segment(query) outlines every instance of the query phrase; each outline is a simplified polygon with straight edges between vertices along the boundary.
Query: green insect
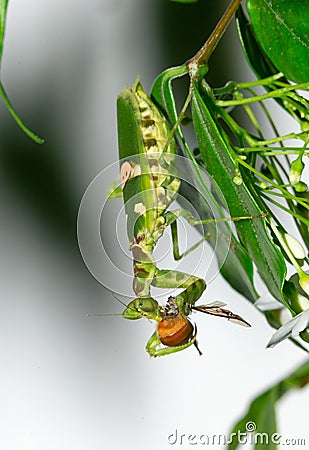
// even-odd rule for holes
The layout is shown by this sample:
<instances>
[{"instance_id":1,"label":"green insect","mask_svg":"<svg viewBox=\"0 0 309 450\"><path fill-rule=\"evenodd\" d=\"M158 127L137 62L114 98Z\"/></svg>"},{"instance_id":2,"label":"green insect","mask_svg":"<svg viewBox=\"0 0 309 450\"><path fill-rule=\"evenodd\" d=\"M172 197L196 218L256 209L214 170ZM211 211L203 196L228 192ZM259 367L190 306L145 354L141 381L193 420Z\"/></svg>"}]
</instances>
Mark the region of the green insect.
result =
<instances>
[{"instance_id":1,"label":"green insect","mask_svg":"<svg viewBox=\"0 0 309 450\"><path fill-rule=\"evenodd\" d=\"M188 317L193 311L197 311L216 316L225 318L232 322L244 326L248 327L252 326L240 316L235 314L228 310L223 308L224 303L217 301L210 304L196 306L195 303L200 297L207 284L202 280L195 277L191 277L197 279L191 285L176 297L169 297L165 306L160 306L156 300L152 298L137 298L129 303L122 315L124 318L136 320L143 317L152 320L156 320L158 323L155 331L146 344L146 349L149 354L154 357L167 355L173 353L183 350L189 347L193 344L201 356L202 355L196 339L197 333L196 325L192 324Z\"/></svg>"},{"instance_id":2,"label":"green insect","mask_svg":"<svg viewBox=\"0 0 309 450\"><path fill-rule=\"evenodd\" d=\"M194 344L197 348L196 335L196 327L192 325L188 318L193 310L220 316L244 325L251 326L240 317L221 307L225 305L218 301L210 305L194 306L206 288L206 281L193 275L174 270L162 270L157 267L153 252L158 241L167 227L171 227L174 258L178 261L210 236L206 236L190 249L181 255L179 251L177 228L177 219L182 216L189 224L194 225L233 220L252 219L253 217L245 217L198 220L188 211L181 209L171 211L167 210L177 196L181 181L178 173L176 150L176 143L166 119L144 91L138 79L131 89L124 89L118 97L117 108L121 186L114 189L110 196L112 198L123 196L127 221L127 232L133 259L134 276L133 281L133 288L136 298L128 305L123 314L123 318L132 319L147 318L158 322L157 328L145 347L151 356L160 356L180 351ZM185 289L175 297L170 297L165 306L161 306L151 295L151 286L159 288L180 288Z\"/></svg>"}]
</instances>

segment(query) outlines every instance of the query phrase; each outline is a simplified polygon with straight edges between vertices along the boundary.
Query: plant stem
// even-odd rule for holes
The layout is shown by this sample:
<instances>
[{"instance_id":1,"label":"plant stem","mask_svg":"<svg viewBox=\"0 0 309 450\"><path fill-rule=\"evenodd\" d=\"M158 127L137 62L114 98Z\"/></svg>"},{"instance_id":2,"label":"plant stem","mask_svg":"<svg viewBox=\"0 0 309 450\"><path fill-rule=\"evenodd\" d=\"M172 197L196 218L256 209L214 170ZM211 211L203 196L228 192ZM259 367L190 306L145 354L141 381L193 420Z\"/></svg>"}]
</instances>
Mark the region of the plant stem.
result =
<instances>
[{"instance_id":1,"label":"plant stem","mask_svg":"<svg viewBox=\"0 0 309 450\"><path fill-rule=\"evenodd\" d=\"M207 66L209 58L223 35L232 18L237 10L242 0L232 0L232 1L209 37L201 48L186 64L190 73L191 73L190 67L191 68L195 66L197 70L203 66Z\"/></svg>"},{"instance_id":2,"label":"plant stem","mask_svg":"<svg viewBox=\"0 0 309 450\"><path fill-rule=\"evenodd\" d=\"M300 147L267 147L237 147L237 151L246 153L249 152L256 152L261 153L261 155L275 156L278 155L299 155L300 151ZM304 156L309 156L309 149L305 151Z\"/></svg>"},{"instance_id":3,"label":"plant stem","mask_svg":"<svg viewBox=\"0 0 309 450\"><path fill-rule=\"evenodd\" d=\"M283 77L283 74L282 73L278 73L276 74L266 78L248 82L241 83L237 83L237 88L240 89L245 89L260 86L269 86L269 84L278 80ZM283 85L282 83L282 87L286 87L287 86L285 82Z\"/></svg>"},{"instance_id":4,"label":"plant stem","mask_svg":"<svg viewBox=\"0 0 309 450\"><path fill-rule=\"evenodd\" d=\"M245 98L242 100L220 101L219 99L216 104L221 107L225 107L243 105L256 102L260 102L260 101L272 98L279 98L283 97L292 91L296 89L305 90L309 88L309 83L308 82L297 85L289 86L266 93L255 97Z\"/></svg>"}]
</instances>

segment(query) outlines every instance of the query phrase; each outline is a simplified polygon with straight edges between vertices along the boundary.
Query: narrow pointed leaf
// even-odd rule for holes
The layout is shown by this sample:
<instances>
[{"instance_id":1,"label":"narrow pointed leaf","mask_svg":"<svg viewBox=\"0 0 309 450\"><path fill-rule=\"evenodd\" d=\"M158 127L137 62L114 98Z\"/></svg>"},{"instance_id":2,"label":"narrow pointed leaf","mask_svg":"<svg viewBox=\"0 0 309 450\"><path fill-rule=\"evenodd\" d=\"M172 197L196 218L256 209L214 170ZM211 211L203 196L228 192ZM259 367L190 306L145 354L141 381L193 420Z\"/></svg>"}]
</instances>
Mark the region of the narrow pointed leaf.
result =
<instances>
[{"instance_id":1,"label":"narrow pointed leaf","mask_svg":"<svg viewBox=\"0 0 309 450\"><path fill-rule=\"evenodd\" d=\"M232 242L232 246L230 241L225 239L220 239L215 243L211 238L209 242L212 246L216 245L216 255L221 273L234 289L238 291L248 299L253 302L259 297L254 287L253 274L253 266L249 254L233 234L229 225L225 223L220 225L223 235L231 236ZM222 208L202 180L199 166L196 162L189 147L180 131L178 134L178 150L180 154L190 159L196 169L192 176L193 179L192 184L197 185L202 195L198 197L190 184L181 184L180 193L186 198L190 198L193 206L199 213L200 217L207 218L209 214L209 205L211 205L212 212L216 211L216 217L222 216ZM162 111L164 111L171 124L175 124L178 117L174 98L171 83L174 79L187 73L186 67L183 66L169 69L161 74L155 81L152 90L152 97ZM199 231L203 231L202 227Z\"/></svg>"},{"instance_id":2,"label":"narrow pointed leaf","mask_svg":"<svg viewBox=\"0 0 309 450\"><path fill-rule=\"evenodd\" d=\"M211 113L211 99L206 97L206 92L202 93L205 97L201 97L197 82L194 86L192 102L193 122L199 145L202 159L206 169L218 184L225 196L231 216L235 217L242 216L255 216L263 213L247 186L244 173L244 182L239 185L235 184L233 180L236 172L236 157L231 146L223 138L223 131ZM282 288L286 273L286 267L282 256L271 240L265 225L265 221L261 219L236 221L236 229L241 242L249 253L257 268L261 277L267 286L271 294L278 300L284 303L284 297L282 293Z\"/></svg>"}]
</instances>

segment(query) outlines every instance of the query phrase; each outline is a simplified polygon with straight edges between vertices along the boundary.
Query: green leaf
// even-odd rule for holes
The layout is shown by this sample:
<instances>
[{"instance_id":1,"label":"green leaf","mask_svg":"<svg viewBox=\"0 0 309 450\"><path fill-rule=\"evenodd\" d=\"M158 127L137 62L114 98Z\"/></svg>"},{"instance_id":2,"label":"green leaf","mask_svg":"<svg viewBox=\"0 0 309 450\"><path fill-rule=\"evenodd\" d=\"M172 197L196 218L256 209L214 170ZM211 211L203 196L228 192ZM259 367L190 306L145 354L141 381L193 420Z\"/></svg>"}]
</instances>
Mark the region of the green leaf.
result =
<instances>
[{"instance_id":1,"label":"green leaf","mask_svg":"<svg viewBox=\"0 0 309 450\"><path fill-rule=\"evenodd\" d=\"M234 179L238 169L237 162L237 156L231 146L223 138L224 133L211 112L214 107L210 96L204 90L202 99L197 82L195 83L193 92L192 105L193 122L203 161L208 172L218 184L223 193L232 217L251 216L256 216L268 210L261 210L256 200L258 196L251 195L254 190L251 180L246 173L242 174L244 181L240 184L235 184ZM261 219L236 221L237 233L241 242L254 262L261 277L274 297L285 304L285 300L282 291L286 273L286 267L282 256L271 240L265 225L265 221Z\"/></svg>"},{"instance_id":2,"label":"green leaf","mask_svg":"<svg viewBox=\"0 0 309 450\"><path fill-rule=\"evenodd\" d=\"M244 53L249 65L258 78L265 79L278 73L279 73L279 70L271 61L262 48L255 35L251 24L246 17L241 6L236 12L236 23L240 40ZM283 99L279 98L275 98L275 100L278 104L299 121L304 129L306 129L306 124L308 121L308 115L304 109L302 103L303 99L299 95L294 94L293 99L287 96ZM269 92L277 89L276 84L271 83L263 86ZM279 82L289 84L288 80L282 75Z\"/></svg>"},{"instance_id":3,"label":"green leaf","mask_svg":"<svg viewBox=\"0 0 309 450\"><path fill-rule=\"evenodd\" d=\"M214 248L217 260L221 273L233 288L252 302L255 302L259 296L255 290L253 276L253 266L252 261L248 253L234 235L228 223L218 223L205 226L198 231L204 234L209 233L213 236L207 242ZM220 203L217 200L220 195L219 189L212 179L212 191L207 187L199 183L199 178L197 173L193 173L191 184L182 182L179 192L180 194L179 203L182 204L182 198L189 199L192 206L198 213L201 218L217 218L224 217L224 213ZM192 187L194 186L199 188L197 189Z\"/></svg>"},{"instance_id":4,"label":"green leaf","mask_svg":"<svg viewBox=\"0 0 309 450\"><path fill-rule=\"evenodd\" d=\"M248 435L251 430L263 434L264 442L260 439L256 438L257 442L255 446L256 450L276 449L277 446L271 441L271 436L275 434L277 429L276 424L275 404L276 398L276 393L272 389L265 392L253 401L247 413L235 426L232 431L233 437L232 443L229 444L228 449L233 450L237 448L242 441L236 437ZM268 438L264 435L265 432Z\"/></svg>"},{"instance_id":5,"label":"green leaf","mask_svg":"<svg viewBox=\"0 0 309 450\"><path fill-rule=\"evenodd\" d=\"M210 227L215 237L219 227L221 238L217 241L211 238L208 242L215 248L217 260L222 274L234 289L253 302L257 299L258 295L255 290L253 279L253 267L251 259L248 253L233 234L228 223L221 223L216 226ZM179 129L177 142L180 154L190 159L195 169L192 175L192 184L184 183L181 184L180 192L185 198L189 198L193 206L198 212L201 218L208 218L210 213L214 213L216 217L223 217L222 207L216 200L206 184L203 181L203 176L200 168L196 162L192 153L180 130ZM176 123L178 116L172 89L171 82L176 78L186 74L187 70L185 66L165 70L155 81L152 90L152 98L166 115L172 125ZM197 191L192 189L192 185L198 187ZM224 236L230 237L233 240L225 239ZM198 230L203 232L203 228ZM200 195L195 194L199 191Z\"/></svg>"},{"instance_id":6,"label":"green leaf","mask_svg":"<svg viewBox=\"0 0 309 450\"><path fill-rule=\"evenodd\" d=\"M9 99L1 82L0 83L0 94L3 100L11 114L14 119L19 126L31 139L40 144L44 142L44 140L36 135L28 129L19 117L15 111ZM3 43L5 30L6 16L8 0L0 0L0 68L1 64L3 49Z\"/></svg>"},{"instance_id":7,"label":"green leaf","mask_svg":"<svg viewBox=\"0 0 309 450\"><path fill-rule=\"evenodd\" d=\"M247 8L255 34L264 51L268 56L274 65L290 80L298 83L307 82L309 79L309 38L308 34L309 26L309 4L307 1L291 0L247 0Z\"/></svg>"},{"instance_id":8,"label":"green leaf","mask_svg":"<svg viewBox=\"0 0 309 450\"><path fill-rule=\"evenodd\" d=\"M309 381L309 362L307 361L289 376L277 383L253 400L247 412L241 420L235 424L231 433L233 437L232 442L229 443L228 450L234 450L242 443L238 436L245 436L238 433L246 433L247 438L250 430L253 432L251 442L255 443L254 448L257 450L276 449L278 442L276 419L276 404L288 391L301 388L307 385Z\"/></svg>"},{"instance_id":9,"label":"green leaf","mask_svg":"<svg viewBox=\"0 0 309 450\"><path fill-rule=\"evenodd\" d=\"M244 53L249 65L256 75L260 79L268 78L269 76L277 74L279 71L274 65L263 50L258 41L254 33L252 26L246 17L241 6L240 6L236 14L236 23L240 40Z\"/></svg>"}]
</instances>

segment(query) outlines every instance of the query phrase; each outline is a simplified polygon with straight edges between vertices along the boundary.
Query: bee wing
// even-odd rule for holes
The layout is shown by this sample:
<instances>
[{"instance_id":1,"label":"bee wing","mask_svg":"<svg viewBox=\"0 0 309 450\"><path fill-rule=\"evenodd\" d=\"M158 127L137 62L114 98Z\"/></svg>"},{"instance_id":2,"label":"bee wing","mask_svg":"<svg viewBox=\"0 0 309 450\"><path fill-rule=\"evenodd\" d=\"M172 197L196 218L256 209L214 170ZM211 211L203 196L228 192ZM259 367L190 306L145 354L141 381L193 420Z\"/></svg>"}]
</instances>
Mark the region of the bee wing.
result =
<instances>
[{"instance_id":1,"label":"bee wing","mask_svg":"<svg viewBox=\"0 0 309 450\"><path fill-rule=\"evenodd\" d=\"M231 313L233 317L227 319L233 323L246 327L251 327L251 325L240 316L235 314Z\"/></svg>"},{"instance_id":2,"label":"bee wing","mask_svg":"<svg viewBox=\"0 0 309 450\"><path fill-rule=\"evenodd\" d=\"M235 314L228 310L211 304L212 305L207 305L193 306L192 309L200 312L225 318L232 322L242 326L251 327L251 325L247 322L240 316Z\"/></svg>"},{"instance_id":3,"label":"bee wing","mask_svg":"<svg viewBox=\"0 0 309 450\"><path fill-rule=\"evenodd\" d=\"M205 305L201 305L202 307L209 308L216 308L226 306L226 303L219 301L215 301L213 302Z\"/></svg>"}]
</instances>

